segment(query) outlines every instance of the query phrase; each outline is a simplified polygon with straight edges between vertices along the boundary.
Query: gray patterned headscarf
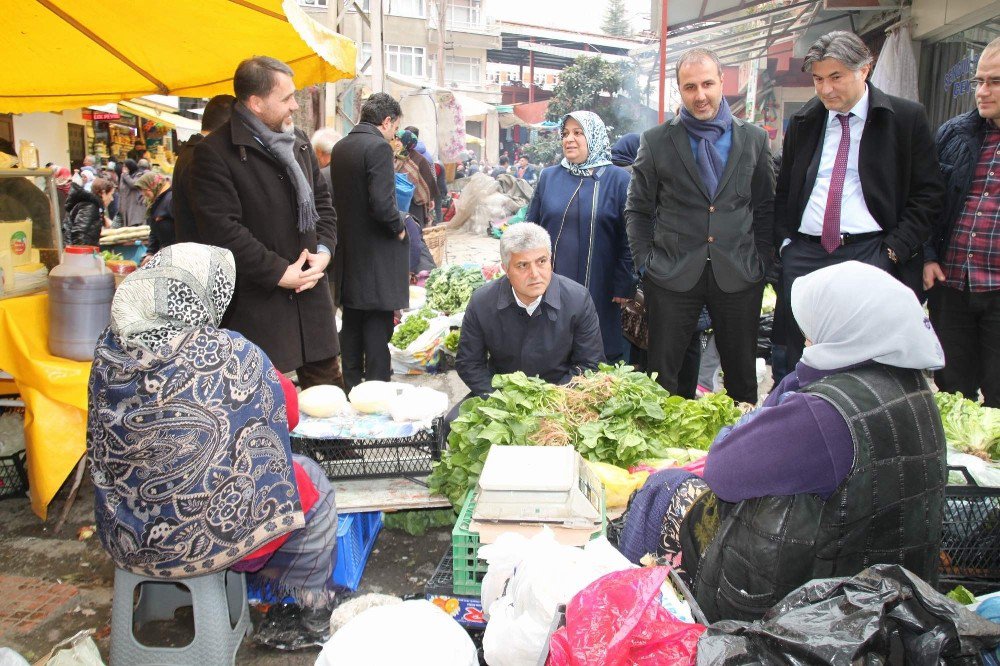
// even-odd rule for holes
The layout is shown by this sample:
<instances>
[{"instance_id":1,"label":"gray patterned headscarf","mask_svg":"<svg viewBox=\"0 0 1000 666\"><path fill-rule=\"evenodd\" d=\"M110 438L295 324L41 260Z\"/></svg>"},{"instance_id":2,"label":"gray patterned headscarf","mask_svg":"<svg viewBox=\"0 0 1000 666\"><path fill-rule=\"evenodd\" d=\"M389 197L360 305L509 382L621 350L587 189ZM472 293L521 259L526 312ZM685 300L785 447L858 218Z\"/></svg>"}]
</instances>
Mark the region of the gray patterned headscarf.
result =
<instances>
[{"instance_id":1,"label":"gray patterned headscarf","mask_svg":"<svg viewBox=\"0 0 1000 666\"><path fill-rule=\"evenodd\" d=\"M589 152L586 161L580 164L572 164L564 157L561 162L561 166L578 176L589 176L594 168L612 164L609 138L605 124L597 114L589 111L575 111L564 116L560 122L560 133L564 130L567 121L570 117L580 123L585 135Z\"/></svg>"},{"instance_id":2,"label":"gray patterned headscarf","mask_svg":"<svg viewBox=\"0 0 1000 666\"><path fill-rule=\"evenodd\" d=\"M158 348L179 334L197 328L219 325L234 293L236 271L232 252L222 248L194 243L179 243L167 247L154 255L151 261L127 277L117 289L112 305L111 328L126 349L155 353Z\"/></svg>"}]
</instances>

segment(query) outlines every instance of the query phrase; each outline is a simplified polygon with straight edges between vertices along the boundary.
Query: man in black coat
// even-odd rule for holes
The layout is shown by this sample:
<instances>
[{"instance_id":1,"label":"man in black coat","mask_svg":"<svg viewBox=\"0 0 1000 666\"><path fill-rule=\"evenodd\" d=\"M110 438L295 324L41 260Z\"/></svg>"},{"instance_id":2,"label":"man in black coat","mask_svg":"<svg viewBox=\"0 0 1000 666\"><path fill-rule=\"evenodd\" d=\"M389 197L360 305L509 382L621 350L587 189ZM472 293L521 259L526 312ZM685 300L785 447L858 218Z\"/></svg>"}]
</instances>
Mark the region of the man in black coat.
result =
<instances>
[{"instance_id":1,"label":"man in black coat","mask_svg":"<svg viewBox=\"0 0 1000 666\"><path fill-rule=\"evenodd\" d=\"M189 198L190 186L188 182L190 175L190 165L192 161L195 147L206 136L230 120L232 108L236 101L234 96L226 94L219 94L210 99L202 113L201 132L190 137L179 153L173 170L171 189L173 193L170 209L174 219L174 226L177 242L200 242Z\"/></svg>"},{"instance_id":2,"label":"man in black coat","mask_svg":"<svg viewBox=\"0 0 1000 666\"><path fill-rule=\"evenodd\" d=\"M385 93L374 93L363 105L359 124L333 147L331 176L344 256L343 283L340 287L343 316L341 333L344 380L348 390L365 380L388 381L391 377L389 342L393 329L393 311L407 307L409 300L409 245L406 239L404 219L396 205L393 155L389 142L398 128L402 113L398 102Z\"/></svg>"},{"instance_id":3,"label":"man in black coat","mask_svg":"<svg viewBox=\"0 0 1000 666\"><path fill-rule=\"evenodd\" d=\"M776 243L781 248L783 297L788 304L793 280L820 268L854 259L882 268L922 295L923 245L940 210L943 187L932 145L932 137L924 109L917 103L885 94L866 81L874 58L863 42L855 34L836 30L818 39L809 49L802 68L812 74L817 95L791 117L784 140L782 162L777 181L774 206ZM787 366L792 369L801 357L804 340L799 328L790 317L787 329Z\"/></svg>"},{"instance_id":4,"label":"man in black coat","mask_svg":"<svg viewBox=\"0 0 1000 666\"><path fill-rule=\"evenodd\" d=\"M297 108L292 69L274 58L259 56L241 62L233 80L237 100L230 120L196 145L190 170L190 200L200 241L229 249L235 257L237 272L236 292L222 324L239 332L263 349L281 372L296 370L301 387L340 383L337 362L338 346L332 302L325 271L337 242L336 219L329 192L308 139L292 122L292 114Z\"/></svg>"}]
</instances>

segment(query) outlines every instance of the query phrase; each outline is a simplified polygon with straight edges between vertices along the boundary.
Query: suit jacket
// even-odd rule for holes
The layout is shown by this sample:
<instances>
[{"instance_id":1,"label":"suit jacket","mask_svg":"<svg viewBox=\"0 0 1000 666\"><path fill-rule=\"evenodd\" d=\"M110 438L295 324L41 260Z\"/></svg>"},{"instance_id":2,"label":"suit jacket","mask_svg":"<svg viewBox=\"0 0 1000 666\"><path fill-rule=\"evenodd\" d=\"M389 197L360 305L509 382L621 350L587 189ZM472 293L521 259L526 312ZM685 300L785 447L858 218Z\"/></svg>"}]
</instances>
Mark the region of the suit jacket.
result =
<instances>
[{"instance_id":1,"label":"suit jacket","mask_svg":"<svg viewBox=\"0 0 1000 666\"><path fill-rule=\"evenodd\" d=\"M919 294L922 290L923 246L941 209L944 188L933 147L934 143L924 109L920 104L883 93L869 83L869 112L860 144L858 167L865 202L870 213L886 233L884 244L895 252L900 261L900 279ZM781 169L778 175L775 198L775 241L779 244L796 233L816 180L828 112L820 100L815 97L791 117L784 139Z\"/></svg>"},{"instance_id":2,"label":"suit jacket","mask_svg":"<svg viewBox=\"0 0 1000 666\"><path fill-rule=\"evenodd\" d=\"M462 333L456 358L456 368L461 379L475 395L484 396L492 392L492 376L522 371L529 376L537 376L548 382L563 384L587 369L596 370L599 363L605 361L599 322L592 298L586 288L570 279L553 273L551 281L537 309L532 316L515 303L511 284L506 276L488 283L474 292L463 318Z\"/></svg>"},{"instance_id":3,"label":"suit jacket","mask_svg":"<svg viewBox=\"0 0 1000 666\"><path fill-rule=\"evenodd\" d=\"M343 248L343 283L340 287L343 306L359 310L386 311L407 308L409 300L409 241L397 237L404 228L403 216L397 208L395 192L395 176L392 150L376 126L361 122L346 136L334 145L331 158L331 174Z\"/></svg>"},{"instance_id":4,"label":"suit jacket","mask_svg":"<svg viewBox=\"0 0 1000 666\"><path fill-rule=\"evenodd\" d=\"M289 372L311 361L320 361L338 355L339 347L329 286L325 275L314 288L299 293L276 286L290 263L296 261L304 248L316 253L318 243L334 251L337 244L337 217L310 143L303 133L296 129L295 157L312 189L319 218L314 231L299 232L296 193L286 169L254 138L249 128L234 115L232 121L221 126L195 146L188 182L188 195L201 242L227 248L234 253L237 273L236 292L222 324L239 332L263 349L280 372Z\"/></svg>"},{"instance_id":5,"label":"suit jacket","mask_svg":"<svg viewBox=\"0 0 1000 666\"><path fill-rule=\"evenodd\" d=\"M173 193L171 209L174 220L177 242L199 242L197 228L189 199L189 189L190 167L193 157L195 146L205 138L200 134L193 134L180 151L174 166L171 189Z\"/></svg>"},{"instance_id":6,"label":"suit jacket","mask_svg":"<svg viewBox=\"0 0 1000 666\"><path fill-rule=\"evenodd\" d=\"M715 197L710 196L701 178L690 143L689 135L678 117L645 132L641 138L625 210L628 236L634 263L646 279L664 289L677 292L689 291L696 285L708 261L721 290L731 293L746 289L762 280L772 255L772 232L774 179L766 131L737 118L732 121L732 146Z\"/></svg>"}]
</instances>

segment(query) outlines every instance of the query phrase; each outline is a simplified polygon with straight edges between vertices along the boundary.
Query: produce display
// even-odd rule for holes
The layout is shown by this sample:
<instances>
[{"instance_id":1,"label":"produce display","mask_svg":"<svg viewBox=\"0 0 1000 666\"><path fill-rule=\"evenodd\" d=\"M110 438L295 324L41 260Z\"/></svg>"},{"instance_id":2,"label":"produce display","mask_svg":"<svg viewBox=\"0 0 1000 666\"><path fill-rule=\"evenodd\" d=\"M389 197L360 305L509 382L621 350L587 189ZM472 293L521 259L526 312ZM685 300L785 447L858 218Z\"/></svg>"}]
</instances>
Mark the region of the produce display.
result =
<instances>
[{"instance_id":1,"label":"produce display","mask_svg":"<svg viewBox=\"0 0 1000 666\"><path fill-rule=\"evenodd\" d=\"M1000 409L986 407L963 397L961 393L938 392L933 395L940 412L945 434L948 445L960 452L970 454L988 460L1000 460Z\"/></svg>"},{"instance_id":2,"label":"produce display","mask_svg":"<svg viewBox=\"0 0 1000 666\"><path fill-rule=\"evenodd\" d=\"M460 328L449 332L445 338L443 343L446 349L452 353L456 353L458 348L460 336Z\"/></svg>"},{"instance_id":3,"label":"produce display","mask_svg":"<svg viewBox=\"0 0 1000 666\"><path fill-rule=\"evenodd\" d=\"M131 241L144 239L148 237L150 229L148 225L141 225L137 226L113 228L102 228L101 232L100 243L104 245L127 241Z\"/></svg>"},{"instance_id":4,"label":"produce display","mask_svg":"<svg viewBox=\"0 0 1000 666\"><path fill-rule=\"evenodd\" d=\"M587 460L608 463L626 469L644 459L670 457L671 449L687 447L707 450L721 427L734 423L741 413L725 393L711 394L695 401L671 395L648 376L626 365L610 366L602 365L598 371L589 371L566 386L552 385L539 378L530 378L520 372L494 377L494 392L485 399L475 397L463 402L459 416L452 424L448 450L436 464L429 480L430 490L446 495L456 507L461 503L468 489L475 484L491 445L573 445Z\"/></svg>"},{"instance_id":5,"label":"produce display","mask_svg":"<svg viewBox=\"0 0 1000 666\"><path fill-rule=\"evenodd\" d=\"M347 398L343 390L337 386L331 385L316 385L301 391L298 396L299 409L306 415L318 418L326 418L341 414L347 405Z\"/></svg>"},{"instance_id":6,"label":"produce display","mask_svg":"<svg viewBox=\"0 0 1000 666\"><path fill-rule=\"evenodd\" d=\"M431 309L448 314L464 311L474 290L486 283L482 271L479 267L450 266L434 269L428 277L425 286L427 296L426 305Z\"/></svg>"},{"instance_id":7,"label":"produce display","mask_svg":"<svg viewBox=\"0 0 1000 666\"><path fill-rule=\"evenodd\" d=\"M366 381L352 388L349 394L350 403L357 411L367 414L387 414L396 402L401 391L405 389L405 385L391 382L373 381Z\"/></svg>"},{"instance_id":8,"label":"produce display","mask_svg":"<svg viewBox=\"0 0 1000 666\"><path fill-rule=\"evenodd\" d=\"M422 310L409 316L398 325L390 341L391 344L398 349L405 349L424 332L429 328L429 318L433 317L433 313L430 313L426 310Z\"/></svg>"},{"instance_id":9,"label":"produce display","mask_svg":"<svg viewBox=\"0 0 1000 666\"><path fill-rule=\"evenodd\" d=\"M124 256L119 253L108 250L100 251L102 257L106 263L112 261L124 261Z\"/></svg>"}]
</instances>

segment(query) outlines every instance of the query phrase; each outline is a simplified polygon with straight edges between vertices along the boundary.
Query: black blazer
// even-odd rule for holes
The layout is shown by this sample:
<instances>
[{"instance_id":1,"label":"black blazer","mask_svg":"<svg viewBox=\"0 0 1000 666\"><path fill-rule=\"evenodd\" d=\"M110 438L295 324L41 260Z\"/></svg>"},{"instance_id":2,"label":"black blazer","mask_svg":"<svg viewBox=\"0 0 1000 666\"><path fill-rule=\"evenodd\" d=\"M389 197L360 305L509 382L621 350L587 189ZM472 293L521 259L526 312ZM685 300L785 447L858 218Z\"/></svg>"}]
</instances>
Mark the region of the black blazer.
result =
<instances>
[{"instance_id":1,"label":"black blazer","mask_svg":"<svg viewBox=\"0 0 1000 666\"><path fill-rule=\"evenodd\" d=\"M922 290L923 246L941 209L944 187L933 148L933 140L923 105L886 94L869 84L869 112L859 150L859 171L863 194L868 210L886 234L884 244L896 253L900 260L900 279L918 293ZM784 139L781 169L777 181L774 205L776 245L793 236L800 226L802 216L816 180L828 112L819 99L815 97L791 117Z\"/></svg>"}]
</instances>

